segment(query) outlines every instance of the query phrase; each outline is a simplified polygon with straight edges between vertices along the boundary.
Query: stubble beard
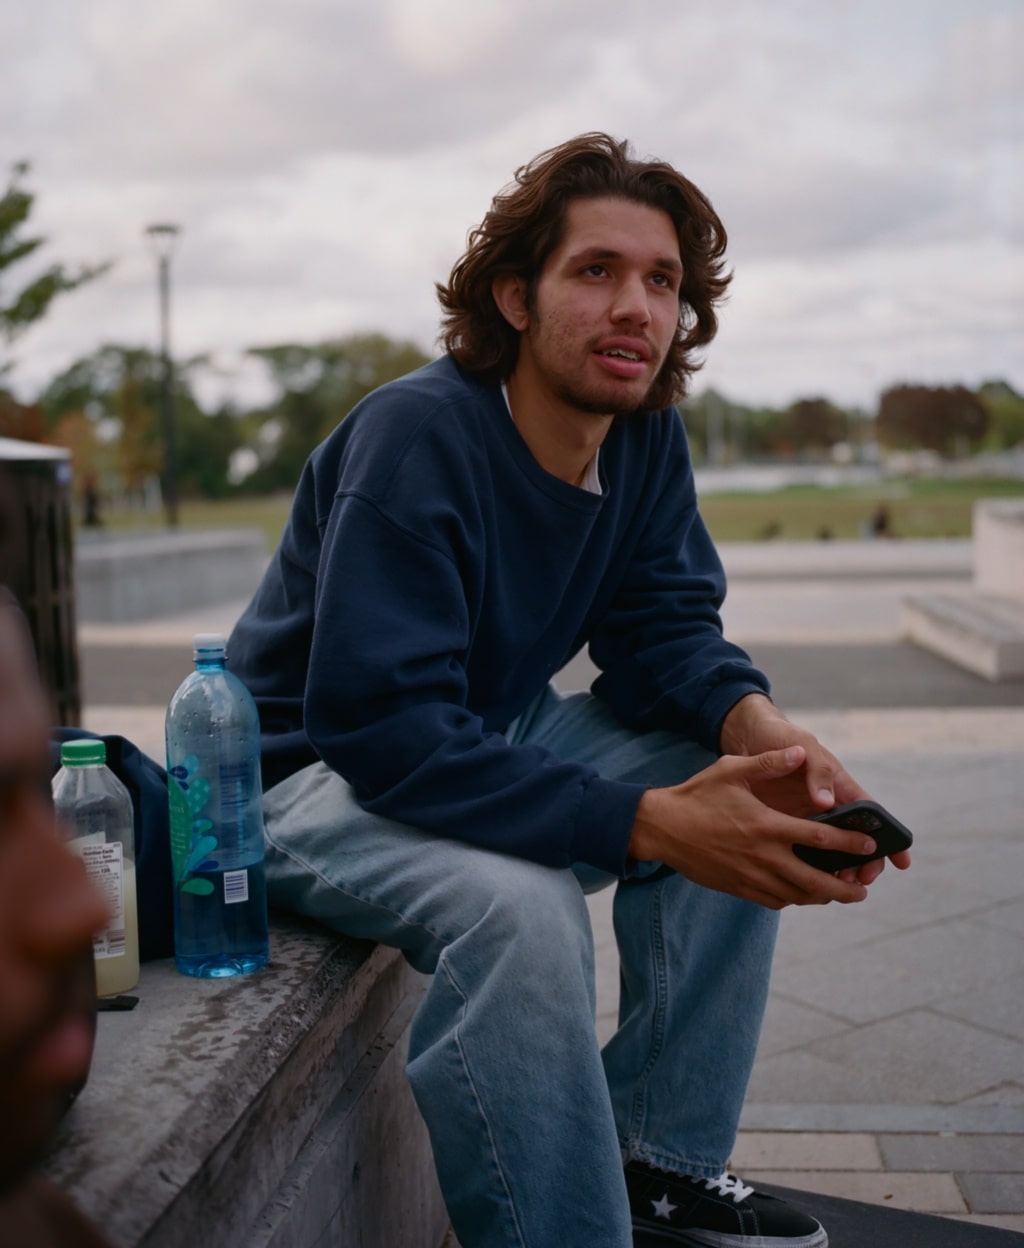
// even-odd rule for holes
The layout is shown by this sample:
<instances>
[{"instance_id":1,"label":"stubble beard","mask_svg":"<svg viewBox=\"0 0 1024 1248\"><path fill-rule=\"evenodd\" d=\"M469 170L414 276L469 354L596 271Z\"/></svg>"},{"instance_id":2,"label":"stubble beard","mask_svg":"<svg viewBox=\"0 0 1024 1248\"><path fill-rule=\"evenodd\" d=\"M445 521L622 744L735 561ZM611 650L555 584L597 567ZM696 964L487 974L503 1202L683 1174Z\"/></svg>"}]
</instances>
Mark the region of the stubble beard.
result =
<instances>
[{"instance_id":1,"label":"stubble beard","mask_svg":"<svg viewBox=\"0 0 1024 1248\"><path fill-rule=\"evenodd\" d=\"M661 380L662 365L658 373L638 400L626 401L625 396L615 396L612 383L606 389L599 387L587 387L564 380L558 382L555 387L555 393L562 402L582 413L599 417L626 417L645 414L653 409L647 399Z\"/></svg>"},{"instance_id":2,"label":"stubble beard","mask_svg":"<svg viewBox=\"0 0 1024 1248\"><path fill-rule=\"evenodd\" d=\"M654 409L647 399L663 379L670 351L666 348L651 382L638 398L628 401L620 386L616 386L614 379L590 384L583 380L578 381L560 371L557 363L560 344L557 336L550 336L547 319L540 314L535 298L527 301L532 320L532 333L536 338L535 354L552 392L561 402L583 414L606 418L615 418L646 414ZM584 347L588 354L597 350L601 339L596 337Z\"/></svg>"}]
</instances>

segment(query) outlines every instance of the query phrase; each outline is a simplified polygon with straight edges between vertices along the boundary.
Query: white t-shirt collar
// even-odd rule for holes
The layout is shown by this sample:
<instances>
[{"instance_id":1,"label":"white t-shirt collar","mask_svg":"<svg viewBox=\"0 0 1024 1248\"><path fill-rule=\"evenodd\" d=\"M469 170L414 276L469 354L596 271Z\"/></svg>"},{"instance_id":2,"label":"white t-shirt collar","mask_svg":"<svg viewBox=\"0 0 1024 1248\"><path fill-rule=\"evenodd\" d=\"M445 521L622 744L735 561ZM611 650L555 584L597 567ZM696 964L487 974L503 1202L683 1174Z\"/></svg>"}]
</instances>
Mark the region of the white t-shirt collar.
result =
<instances>
[{"instance_id":1,"label":"white t-shirt collar","mask_svg":"<svg viewBox=\"0 0 1024 1248\"><path fill-rule=\"evenodd\" d=\"M580 483L579 488L596 495L601 495L603 492L601 487L598 467L600 450L598 449L588 465L583 479ZM509 399L506 382L501 382L501 389L510 418L514 420Z\"/></svg>"}]
</instances>

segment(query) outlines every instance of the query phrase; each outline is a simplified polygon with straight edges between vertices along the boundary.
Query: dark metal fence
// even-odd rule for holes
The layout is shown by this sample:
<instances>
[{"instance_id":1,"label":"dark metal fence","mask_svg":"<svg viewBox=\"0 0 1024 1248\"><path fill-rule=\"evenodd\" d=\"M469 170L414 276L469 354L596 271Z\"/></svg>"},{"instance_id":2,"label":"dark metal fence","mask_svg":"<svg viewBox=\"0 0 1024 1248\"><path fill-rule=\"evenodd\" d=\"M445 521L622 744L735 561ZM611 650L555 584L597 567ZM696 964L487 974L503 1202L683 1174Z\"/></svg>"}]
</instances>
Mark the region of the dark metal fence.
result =
<instances>
[{"instance_id":1,"label":"dark metal fence","mask_svg":"<svg viewBox=\"0 0 1024 1248\"><path fill-rule=\"evenodd\" d=\"M67 726L81 724L80 675L76 631L70 457L66 451L0 439L0 483L4 497L6 557L2 561L3 574L26 614L36 648L41 676L53 699L56 723Z\"/></svg>"}]
</instances>

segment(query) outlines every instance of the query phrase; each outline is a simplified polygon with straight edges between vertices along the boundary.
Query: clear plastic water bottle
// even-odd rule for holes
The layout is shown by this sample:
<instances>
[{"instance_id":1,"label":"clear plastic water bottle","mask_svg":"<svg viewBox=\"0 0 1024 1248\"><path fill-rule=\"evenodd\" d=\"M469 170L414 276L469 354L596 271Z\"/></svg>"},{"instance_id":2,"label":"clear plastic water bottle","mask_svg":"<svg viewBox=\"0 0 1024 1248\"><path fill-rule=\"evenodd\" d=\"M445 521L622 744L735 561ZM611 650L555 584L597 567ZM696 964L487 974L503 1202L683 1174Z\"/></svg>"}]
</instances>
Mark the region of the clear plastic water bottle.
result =
<instances>
[{"instance_id":1,"label":"clear plastic water bottle","mask_svg":"<svg viewBox=\"0 0 1024 1248\"><path fill-rule=\"evenodd\" d=\"M105 929L95 934L93 944L97 992L101 996L126 992L137 984L139 977L139 954L134 842L134 813L131 797L126 787L106 765L106 745L101 739L79 739L61 744L61 767L52 780L54 805L70 847L83 859L89 877L106 898L111 916Z\"/></svg>"},{"instance_id":2,"label":"clear plastic water bottle","mask_svg":"<svg viewBox=\"0 0 1024 1248\"><path fill-rule=\"evenodd\" d=\"M193 640L196 669L184 680L170 701L165 720L172 864L174 875L175 962L181 973L202 977L225 977L253 971L268 962L268 926L264 858L259 720L254 700L241 681L225 668L225 637L215 634L198 634Z\"/></svg>"}]
</instances>

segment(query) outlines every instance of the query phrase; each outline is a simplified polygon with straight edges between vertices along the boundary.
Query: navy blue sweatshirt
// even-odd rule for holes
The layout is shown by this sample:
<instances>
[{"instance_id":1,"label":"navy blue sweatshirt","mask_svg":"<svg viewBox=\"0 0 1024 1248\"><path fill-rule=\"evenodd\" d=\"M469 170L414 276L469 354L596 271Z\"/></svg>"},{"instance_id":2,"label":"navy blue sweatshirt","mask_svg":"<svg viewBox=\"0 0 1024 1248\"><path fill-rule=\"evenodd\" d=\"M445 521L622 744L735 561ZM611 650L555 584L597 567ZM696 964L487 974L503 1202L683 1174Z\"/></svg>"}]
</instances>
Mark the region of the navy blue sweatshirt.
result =
<instances>
[{"instance_id":1,"label":"navy blue sweatshirt","mask_svg":"<svg viewBox=\"0 0 1024 1248\"><path fill-rule=\"evenodd\" d=\"M718 611L726 591L723 569L699 514L684 429L676 409L614 421L599 453L602 494L589 494L540 468L512 422L499 386L481 386L446 357L369 395L311 456L299 482L289 520L264 579L229 640L229 664L256 696L262 724L264 783L267 788L319 758L346 779L363 808L431 832L562 868L580 860L621 876L629 869L627 846L643 786L604 779L591 767L558 760L538 747L508 744L502 733L554 675L585 645L600 672L591 689L636 731L668 726L716 750L722 718L741 697L769 687L743 651L723 639Z\"/></svg>"}]
</instances>

